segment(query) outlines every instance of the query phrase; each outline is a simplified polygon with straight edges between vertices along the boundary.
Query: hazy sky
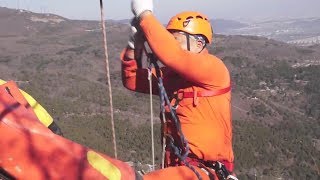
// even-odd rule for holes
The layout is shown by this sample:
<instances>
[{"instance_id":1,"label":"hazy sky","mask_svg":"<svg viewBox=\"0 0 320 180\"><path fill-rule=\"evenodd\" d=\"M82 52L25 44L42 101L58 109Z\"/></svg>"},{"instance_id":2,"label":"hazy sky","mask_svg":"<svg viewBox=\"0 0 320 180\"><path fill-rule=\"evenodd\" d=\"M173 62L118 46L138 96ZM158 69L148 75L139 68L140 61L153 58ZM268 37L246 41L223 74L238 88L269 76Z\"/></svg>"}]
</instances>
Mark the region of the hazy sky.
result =
<instances>
[{"instance_id":1,"label":"hazy sky","mask_svg":"<svg viewBox=\"0 0 320 180\"><path fill-rule=\"evenodd\" d=\"M155 6L155 13L164 23L173 15L181 11L188 10L195 10L200 11L208 15L211 18L238 19L261 19L279 17L287 17L291 18L300 17L320 17L320 0L154 0ZM0 6L15 8L17 7L37 12L47 12L57 14L72 19L99 19L99 0L0 0ZM131 17L130 4L130 0L104 0L106 17L108 19L127 19Z\"/></svg>"}]
</instances>

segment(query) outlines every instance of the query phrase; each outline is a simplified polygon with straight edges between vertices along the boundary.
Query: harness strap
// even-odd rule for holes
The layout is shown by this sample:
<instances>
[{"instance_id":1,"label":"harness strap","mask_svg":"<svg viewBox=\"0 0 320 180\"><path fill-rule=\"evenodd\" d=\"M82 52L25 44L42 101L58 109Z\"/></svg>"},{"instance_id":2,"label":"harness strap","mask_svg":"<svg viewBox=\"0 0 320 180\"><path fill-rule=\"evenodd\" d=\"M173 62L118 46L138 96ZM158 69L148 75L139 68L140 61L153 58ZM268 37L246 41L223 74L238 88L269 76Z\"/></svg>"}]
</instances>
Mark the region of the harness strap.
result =
<instances>
[{"instance_id":1,"label":"harness strap","mask_svg":"<svg viewBox=\"0 0 320 180\"><path fill-rule=\"evenodd\" d=\"M208 166L211 164L218 161L206 161L199 159L195 157L194 158L192 154L190 154L186 159L186 161L193 165L198 166L200 163L205 165ZM228 172L232 173L234 170L234 163L232 162L230 162L226 160L220 160L219 162L223 164L228 171Z\"/></svg>"},{"instance_id":2,"label":"harness strap","mask_svg":"<svg viewBox=\"0 0 320 180\"><path fill-rule=\"evenodd\" d=\"M234 169L234 164L235 163L224 160L220 161L205 161L201 159L199 159L195 157L189 157L193 155L191 154L190 156L186 158L186 162L187 162L191 165L196 166L202 168L204 168L207 172L209 176L209 179L213 179L215 178L211 178L214 176L210 170L208 169L214 170L219 180L221 179L236 180L238 179L235 176L231 175Z\"/></svg>"},{"instance_id":3,"label":"harness strap","mask_svg":"<svg viewBox=\"0 0 320 180\"><path fill-rule=\"evenodd\" d=\"M231 86L229 86L226 88L214 90L202 91L197 91L196 93L194 92L185 92L182 90L177 92L180 94L180 93L182 94L182 98L194 98L195 96L198 97L209 97L221 95L226 93L230 91L231 90Z\"/></svg>"},{"instance_id":4,"label":"harness strap","mask_svg":"<svg viewBox=\"0 0 320 180\"><path fill-rule=\"evenodd\" d=\"M229 161L224 160L220 162L223 163L228 171L231 172L233 172L234 168L234 163L233 162L229 162Z\"/></svg>"}]
</instances>

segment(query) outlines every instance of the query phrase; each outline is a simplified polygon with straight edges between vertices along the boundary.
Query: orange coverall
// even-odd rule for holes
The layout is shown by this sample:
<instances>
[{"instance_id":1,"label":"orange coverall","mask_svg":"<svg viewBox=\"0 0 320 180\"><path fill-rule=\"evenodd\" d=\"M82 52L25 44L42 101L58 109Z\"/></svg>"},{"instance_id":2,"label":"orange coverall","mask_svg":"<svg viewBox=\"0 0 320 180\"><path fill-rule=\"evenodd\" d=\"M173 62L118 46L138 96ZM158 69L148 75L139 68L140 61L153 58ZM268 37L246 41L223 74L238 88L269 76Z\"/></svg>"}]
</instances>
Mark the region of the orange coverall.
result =
<instances>
[{"instance_id":1,"label":"orange coverall","mask_svg":"<svg viewBox=\"0 0 320 180\"><path fill-rule=\"evenodd\" d=\"M161 68L164 86L169 96L176 94L181 95L177 92L197 92L212 91L226 88L230 86L230 78L229 71L221 60L215 56L209 54L206 48L198 54L183 50L180 45L175 39L162 25L153 15L148 15L141 20L140 25L143 31L151 49L156 56L165 66ZM231 96L231 92L229 91L221 95L208 97L202 97L184 98L180 101L176 113L180 120L182 132L187 140L190 148L190 154L204 160L211 160L226 161L232 163L234 159L232 144ZM122 63L122 78L124 86L133 91L145 93L149 93L148 78L148 69L138 68L135 60L126 59L124 50L121 55ZM188 168L184 166L178 166L168 168L148 174L145 178L156 179L160 177L174 177L170 175L175 175L176 179L196 178L195 174ZM176 129L172 126L172 120L167 119L167 133L171 134L174 138L178 137ZM166 166L175 166L174 155L171 151L170 157L166 157ZM158 94L157 80L153 75L154 93Z\"/></svg>"}]
</instances>

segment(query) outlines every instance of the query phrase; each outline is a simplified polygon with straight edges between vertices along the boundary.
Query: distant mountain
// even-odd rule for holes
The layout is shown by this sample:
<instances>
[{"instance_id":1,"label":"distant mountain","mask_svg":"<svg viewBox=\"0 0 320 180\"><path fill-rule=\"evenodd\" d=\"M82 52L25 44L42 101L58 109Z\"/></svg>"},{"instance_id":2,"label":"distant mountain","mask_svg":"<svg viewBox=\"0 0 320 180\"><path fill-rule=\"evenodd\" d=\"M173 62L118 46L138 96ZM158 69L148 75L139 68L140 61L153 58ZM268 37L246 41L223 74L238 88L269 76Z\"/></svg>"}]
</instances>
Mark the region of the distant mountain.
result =
<instances>
[{"instance_id":1,"label":"distant mountain","mask_svg":"<svg viewBox=\"0 0 320 180\"><path fill-rule=\"evenodd\" d=\"M51 14L44 14L34 13L29 11L23 10L16 10L0 7L0 22L1 26L0 31L0 36L5 34L9 36L21 35L25 35L41 31L44 27L44 24L50 24L50 26L55 27L53 26L58 26L63 23L69 21L69 20L60 16Z\"/></svg>"},{"instance_id":2,"label":"distant mountain","mask_svg":"<svg viewBox=\"0 0 320 180\"><path fill-rule=\"evenodd\" d=\"M247 24L232 20L218 19L215 20L211 20L211 23L213 27L214 33L225 33L229 30L237 29L249 26ZM124 19L120 20L110 20L110 21L119 23L124 24L129 24L131 20L129 19Z\"/></svg>"},{"instance_id":3,"label":"distant mountain","mask_svg":"<svg viewBox=\"0 0 320 180\"><path fill-rule=\"evenodd\" d=\"M123 19L119 20L109 20L112 21L122 24L129 24L131 21L131 19Z\"/></svg>"},{"instance_id":4,"label":"distant mountain","mask_svg":"<svg viewBox=\"0 0 320 180\"><path fill-rule=\"evenodd\" d=\"M307 46L320 43L318 39L320 35L320 18L303 18L299 19L291 19L271 20L260 22L253 23L245 27L235 28L229 29L222 32L222 34L237 35L235 34L242 35L249 35L265 37L289 43L305 46Z\"/></svg>"},{"instance_id":5,"label":"distant mountain","mask_svg":"<svg viewBox=\"0 0 320 180\"><path fill-rule=\"evenodd\" d=\"M308 46L316 44L320 44L320 18L303 18L299 19L284 19L263 21L261 22L245 23L233 20L229 20L221 19L211 20L212 25L214 33L228 35L245 35L265 37L269 39L272 39L284 42L301 46ZM124 24L129 24L131 19L125 19L123 20L109 20L112 22Z\"/></svg>"},{"instance_id":6,"label":"distant mountain","mask_svg":"<svg viewBox=\"0 0 320 180\"><path fill-rule=\"evenodd\" d=\"M248 24L242 23L237 21L231 20L219 19L215 19L217 20L211 20L211 22L213 29L215 33L226 33L230 31L228 30L231 30L243 28L248 26Z\"/></svg>"}]
</instances>

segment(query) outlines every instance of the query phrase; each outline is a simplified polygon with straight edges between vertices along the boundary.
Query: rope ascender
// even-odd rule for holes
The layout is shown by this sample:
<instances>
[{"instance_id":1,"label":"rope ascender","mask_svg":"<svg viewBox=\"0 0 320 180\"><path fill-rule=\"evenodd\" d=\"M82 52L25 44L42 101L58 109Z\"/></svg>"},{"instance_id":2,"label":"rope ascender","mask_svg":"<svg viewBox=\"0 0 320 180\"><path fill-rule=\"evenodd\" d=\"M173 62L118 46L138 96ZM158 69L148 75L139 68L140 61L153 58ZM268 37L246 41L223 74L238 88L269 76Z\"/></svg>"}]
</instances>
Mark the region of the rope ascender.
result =
<instances>
[{"instance_id":1,"label":"rope ascender","mask_svg":"<svg viewBox=\"0 0 320 180\"><path fill-rule=\"evenodd\" d=\"M103 42L105 58L106 65L105 66L107 74L107 79L109 91L110 109L111 118L112 134L113 140L114 156L117 160L117 152L116 139L114 121L113 105L112 96L112 92L110 76L109 62L108 55L107 43L106 30L104 16L103 0L100 0L100 4L101 20L102 29L103 37Z\"/></svg>"}]
</instances>

